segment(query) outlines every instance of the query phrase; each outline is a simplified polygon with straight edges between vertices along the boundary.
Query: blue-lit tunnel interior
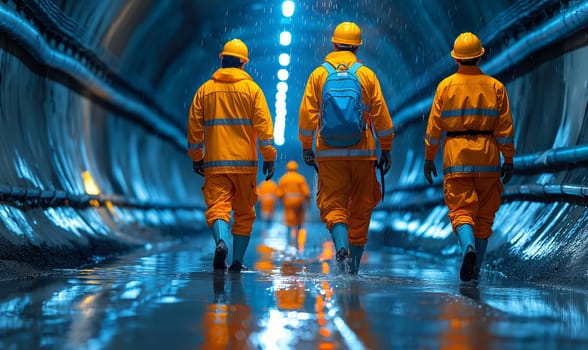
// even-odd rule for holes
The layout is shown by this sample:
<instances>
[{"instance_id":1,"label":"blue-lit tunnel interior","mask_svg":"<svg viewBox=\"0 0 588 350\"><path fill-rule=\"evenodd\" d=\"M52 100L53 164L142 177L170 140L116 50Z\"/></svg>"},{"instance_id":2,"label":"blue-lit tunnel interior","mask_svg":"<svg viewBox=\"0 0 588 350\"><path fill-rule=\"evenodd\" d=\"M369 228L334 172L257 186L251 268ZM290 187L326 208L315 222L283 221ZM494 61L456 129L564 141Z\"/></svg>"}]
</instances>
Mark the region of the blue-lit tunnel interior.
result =
<instances>
[{"instance_id":1,"label":"blue-lit tunnel interior","mask_svg":"<svg viewBox=\"0 0 588 350\"><path fill-rule=\"evenodd\" d=\"M505 188L504 203L497 215L488 255L489 268L514 278L588 283L588 222L587 218L588 102L588 3L584 1L520 0L479 2L450 0L428 1L294 1L293 13L283 13L282 1L226 1L213 5L208 1L2 0L0 10L0 259L48 267L68 266L91 262L119 251L195 233L208 234L203 215L202 180L193 173L185 139L188 111L194 92L220 65L218 54L226 40L240 38L249 46L250 62L245 68L265 92L274 120L278 153L276 177L281 175L288 160L302 161L297 132L297 111L307 77L331 49L330 37L337 22L354 21L361 26L364 43L357 56L378 74L396 128L391 171L386 175L386 197L374 213L369 240L437 255L455 255L456 248L443 199L440 177L430 187L422 175L424 148L423 137L432 96L437 83L457 68L449 55L455 37L466 30L478 34L486 49L481 69L506 83L515 125L515 177ZM311 167L303 170L311 185L317 181ZM289 60L280 61L280 54L289 54ZM284 32L290 33L290 42L284 40ZM288 91L277 85L286 82ZM288 76L277 75L284 68Z\"/></svg>"}]
</instances>

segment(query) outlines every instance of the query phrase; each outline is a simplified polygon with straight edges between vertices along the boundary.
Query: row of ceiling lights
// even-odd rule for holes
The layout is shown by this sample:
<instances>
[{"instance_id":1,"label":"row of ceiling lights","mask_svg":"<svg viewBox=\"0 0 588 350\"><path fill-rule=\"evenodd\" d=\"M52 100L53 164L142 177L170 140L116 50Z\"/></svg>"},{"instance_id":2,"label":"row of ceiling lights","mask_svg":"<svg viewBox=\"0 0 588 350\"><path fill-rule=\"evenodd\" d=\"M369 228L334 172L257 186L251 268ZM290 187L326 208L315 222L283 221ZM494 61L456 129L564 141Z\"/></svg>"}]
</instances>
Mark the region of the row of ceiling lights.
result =
<instances>
[{"instance_id":1,"label":"row of ceiling lights","mask_svg":"<svg viewBox=\"0 0 588 350\"><path fill-rule=\"evenodd\" d=\"M286 52L280 52L278 59L279 64L281 68L278 70L277 75L279 81L276 86L277 90L275 98L275 111L274 140L276 144L280 146L284 144L285 140L284 136L285 130L285 122L287 113L286 102L286 94L288 90L288 86L287 81L289 77L289 72L287 68L290 63L290 54ZM290 0L287 0L282 3L282 14L287 24L294 13L295 6L294 2ZM290 31L284 29L280 34L279 38L280 46L286 48L291 44L292 36Z\"/></svg>"}]
</instances>

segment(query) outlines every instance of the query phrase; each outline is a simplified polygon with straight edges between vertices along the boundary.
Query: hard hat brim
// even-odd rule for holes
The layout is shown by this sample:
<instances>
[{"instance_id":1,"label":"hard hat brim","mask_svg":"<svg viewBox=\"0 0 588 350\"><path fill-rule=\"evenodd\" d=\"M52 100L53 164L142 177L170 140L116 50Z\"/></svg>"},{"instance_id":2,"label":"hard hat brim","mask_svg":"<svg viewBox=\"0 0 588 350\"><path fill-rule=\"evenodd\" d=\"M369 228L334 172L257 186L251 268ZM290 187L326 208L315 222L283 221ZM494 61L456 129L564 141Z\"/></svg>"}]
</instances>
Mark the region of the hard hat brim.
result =
<instances>
[{"instance_id":1,"label":"hard hat brim","mask_svg":"<svg viewBox=\"0 0 588 350\"><path fill-rule=\"evenodd\" d=\"M471 54L469 55L459 55L455 53L455 49L451 51L451 56L456 59L461 60L465 60L478 58L484 55L485 51L486 50L482 47L480 52Z\"/></svg>"},{"instance_id":2,"label":"hard hat brim","mask_svg":"<svg viewBox=\"0 0 588 350\"><path fill-rule=\"evenodd\" d=\"M354 46L359 46L363 45L363 40L360 40L359 43L356 41L350 40L346 40L336 39L333 37L332 36L331 41L332 43L336 44Z\"/></svg>"},{"instance_id":3,"label":"hard hat brim","mask_svg":"<svg viewBox=\"0 0 588 350\"><path fill-rule=\"evenodd\" d=\"M248 58L241 55L237 55L232 53L225 53L223 52L219 54L219 58L221 58L225 56L230 56L235 57L240 59L242 63L248 63L249 59Z\"/></svg>"}]
</instances>

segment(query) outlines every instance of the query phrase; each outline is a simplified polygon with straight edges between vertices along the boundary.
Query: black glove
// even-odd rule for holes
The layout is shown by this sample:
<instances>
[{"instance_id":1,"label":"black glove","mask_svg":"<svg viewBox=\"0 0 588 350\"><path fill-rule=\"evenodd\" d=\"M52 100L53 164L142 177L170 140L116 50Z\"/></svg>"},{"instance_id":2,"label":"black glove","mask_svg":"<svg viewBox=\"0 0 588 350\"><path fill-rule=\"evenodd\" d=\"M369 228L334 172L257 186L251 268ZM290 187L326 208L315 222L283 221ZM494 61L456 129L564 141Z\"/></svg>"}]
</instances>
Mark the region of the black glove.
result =
<instances>
[{"instance_id":1,"label":"black glove","mask_svg":"<svg viewBox=\"0 0 588 350\"><path fill-rule=\"evenodd\" d=\"M437 175L437 171L436 166L433 160L425 160L424 169L424 175L429 183L433 185L433 180L431 174L431 172L435 178Z\"/></svg>"},{"instance_id":2,"label":"black glove","mask_svg":"<svg viewBox=\"0 0 588 350\"><path fill-rule=\"evenodd\" d=\"M304 161L307 165L312 166L315 164L314 159L315 159L315 155L312 149L303 149L303 155Z\"/></svg>"},{"instance_id":3,"label":"black glove","mask_svg":"<svg viewBox=\"0 0 588 350\"><path fill-rule=\"evenodd\" d=\"M388 150L382 150L381 153L379 162L377 166L381 171L384 176L389 170L391 166L391 158L390 151Z\"/></svg>"},{"instance_id":4,"label":"black glove","mask_svg":"<svg viewBox=\"0 0 588 350\"><path fill-rule=\"evenodd\" d=\"M195 161L193 161L193 169L195 173L201 176L204 176L204 161L203 159L197 162Z\"/></svg>"},{"instance_id":5,"label":"black glove","mask_svg":"<svg viewBox=\"0 0 588 350\"><path fill-rule=\"evenodd\" d=\"M501 171L501 175L503 184L507 184L511 179L514 171L514 168L512 163L504 163L502 166Z\"/></svg>"},{"instance_id":6,"label":"black glove","mask_svg":"<svg viewBox=\"0 0 588 350\"><path fill-rule=\"evenodd\" d=\"M275 168L275 164L274 161L264 161L263 166L263 174L266 175L265 181L269 180L273 177Z\"/></svg>"}]
</instances>

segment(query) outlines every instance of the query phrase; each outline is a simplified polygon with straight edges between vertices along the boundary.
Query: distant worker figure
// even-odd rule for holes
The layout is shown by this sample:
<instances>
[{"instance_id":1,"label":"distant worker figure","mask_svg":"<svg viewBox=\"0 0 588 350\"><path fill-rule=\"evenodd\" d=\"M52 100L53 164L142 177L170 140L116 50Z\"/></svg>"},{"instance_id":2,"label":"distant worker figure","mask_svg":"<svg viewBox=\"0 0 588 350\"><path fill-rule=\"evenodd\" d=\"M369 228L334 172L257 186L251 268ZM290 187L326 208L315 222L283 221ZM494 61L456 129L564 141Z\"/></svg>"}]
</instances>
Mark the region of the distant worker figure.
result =
<instances>
[{"instance_id":1,"label":"distant worker figure","mask_svg":"<svg viewBox=\"0 0 588 350\"><path fill-rule=\"evenodd\" d=\"M285 222L294 241L298 239L298 232L302 227L304 223L306 214L306 210L310 201L310 191L305 177L298 172L298 164L294 161L289 161L286 166L287 171L280 179L278 183L278 188L276 194L281 201L284 209L284 216Z\"/></svg>"},{"instance_id":2,"label":"distant worker figure","mask_svg":"<svg viewBox=\"0 0 588 350\"><path fill-rule=\"evenodd\" d=\"M318 165L318 186L317 203L321 218L330 232L335 246L337 266L340 272L357 273L368 235L368 230L373 210L383 196L376 175L375 163L385 175L391 165L390 152L394 136L393 124L376 74L357 60L356 53L363 43L359 26L351 22L343 22L336 27L331 39L335 50L326 56L325 62L310 74L301 103L299 113L299 138L302 142L304 162L312 167ZM374 131L381 150L380 158L378 163ZM316 134L316 160L312 142Z\"/></svg>"},{"instance_id":3,"label":"distant worker figure","mask_svg":"<svg viewBox=\"0 0 588 350\"><path fill-rule=\"evenodd\" d=\"M270 223L273 219L276 206L277 199L278 199L276 194L277 188L277 183L270 179L271 180L262 181L258 186L258 191L260 206L261 215L264 223Z\"/></svg>"},{"instance_id":4,"label":"distant worker figure","mask_svg":"<svg viewBox=\"0 0 588 350\"><path fill-rule=\"evenodd\" d=\"M458 66L457 72L441 81L437 88L429 116L425 139L425 154L424 175L429 183L433 183L432 175L437 177L437 170L434 160L441 143L442 133L446 133L443 150L443 182L445 202L449 209L448 215L462 249L462 259L459 278L463 281L478 280L482 264L496 213L500 206L503 189L500 178L504 184L509 182L513 174L514 140L513 122L506 89L503 84L494 78L484 74L478 66L484 51L481 42L476 35L467 32L461 34L456 38L451 54ZM504 159L501 167L500 152Z\"/></svg>"},{"instance_id":5,"label":"distant worker figure","mask_svg":"<svg viewBox=\"0 0 588 350\"><path fill-rule=\"evenodd\" d=\"M240 272L243 267L243 259L249 242L253 224L256 217L258 158L256 140L263 158L263 174L267 175L265 179L270 180L274 172L274 164L277 152L273 144L273 125L266 99L261 89L243 69L248 60L248 48L240 39L234 39L227 42L220 54L221 68L215 71L211 79L206 82L196 91L189 114L187 139L189 156L193 159L193 168L196 173L204 177L203 195L207 208L205 215L208 224L211 228L216 245L213 263L214 269L225 269L228 250L229 226L231 211L234 211L234 222L231 230L233 238L233 260L229 270L235 272Z\"/></svg>"}]
</instances>

